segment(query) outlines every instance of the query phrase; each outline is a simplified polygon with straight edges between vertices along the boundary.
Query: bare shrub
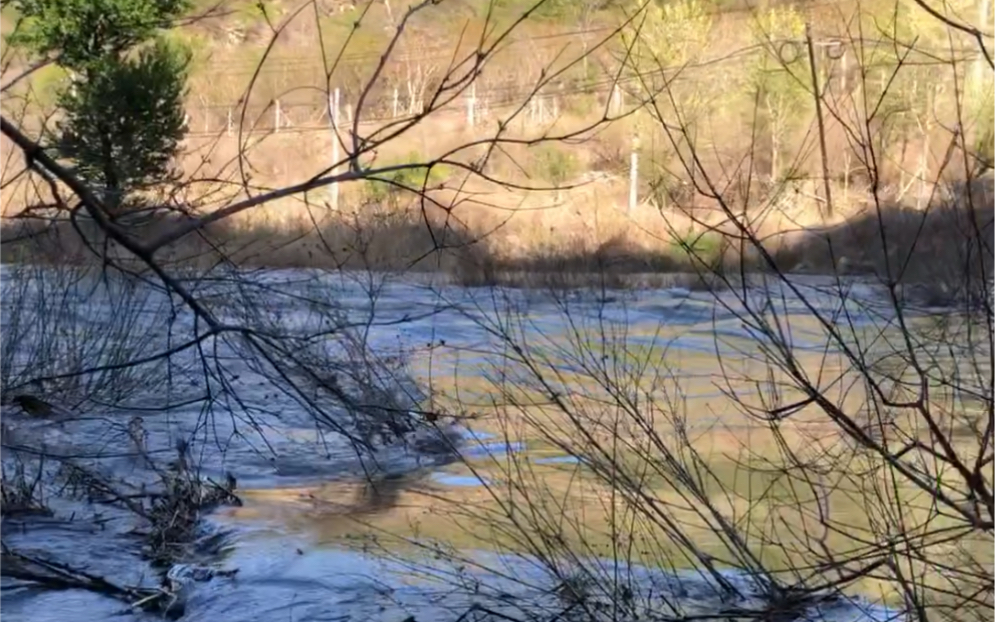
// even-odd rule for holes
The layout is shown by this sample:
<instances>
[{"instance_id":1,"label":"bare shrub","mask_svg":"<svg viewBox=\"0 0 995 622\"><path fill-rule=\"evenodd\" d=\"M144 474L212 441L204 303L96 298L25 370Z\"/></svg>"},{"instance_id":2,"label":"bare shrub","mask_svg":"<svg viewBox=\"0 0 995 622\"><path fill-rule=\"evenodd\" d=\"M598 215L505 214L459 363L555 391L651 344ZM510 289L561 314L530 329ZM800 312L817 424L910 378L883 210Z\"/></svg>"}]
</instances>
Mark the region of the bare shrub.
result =
<instances>
[{"instance_id":1,"label":"bare shrub","mask_svg":"<svg viewBox=\"0 0 995 622\"><path fill-rule=\"evenodd\" d=\"M888 137L920 131L907 124L883 134L877 112L899 84L924 83L910 55L927 53L893 33L877 31L890 58L873 68L857 64L858 93L834 100L808 73L789 67L814 107L807 131L814 137L795 149L795 170L810 169L822 210L799 224L796 253L821 268L822 278L793 275L783 269L793 250L775 256L762 217L781 208L742 190L732 173L750 175L760 147L753 140L741 145L743 168L734 172L715 164L684 86L660 85L656 77L673 70L662 56L641 55L630 69L641 77L649 115L669 142L698 198L715 206L725 220L720 228L698 216L694 200L661 213L678 241L688 220L715 231L734 252L731 264L702 266L726 287L708 290L713 329L701 339L701 315L683 322L678 301L661 294L658 325L633 328L625 309L561 298L557 321L540 323L509 305L504 315L477 321L492 338L487 380L475 388L492 403L487 428L502 438L546 449L564 459L559 466L540 465L529 455L494 456L471 462L470 469L486 481L483 499L471 504L455 499L415 530L447 514L495 549L523 552L542 579L510 578L559 602L533 615L538 619L821 619L847 605L869 619L992 620L993 450L995 443L991 199L969 162L976 160L960 53L970 43L987 81L993 63L982 31L956 20L939 21L946 42L929 50L934 70L955 86L929 113L946 120L945 153L932 170L918 169L924 194L904 198L886 186L909 173L890 169L899 146ZM841 216L820 145L829 122L839 125L867 173L866 212ZM869 15L859 6L842 45L866 60ZM486 567L497 576L502 567L407 537L409 546ZM947 303L924 310L905 295L920 287L937 292L932 301ZM803 52L813 36L807 28L792 42ZM391 534L375 531L373 539L390 551ZM933 125L929 140L943 134Z\"/></svg>"}]
</instances>

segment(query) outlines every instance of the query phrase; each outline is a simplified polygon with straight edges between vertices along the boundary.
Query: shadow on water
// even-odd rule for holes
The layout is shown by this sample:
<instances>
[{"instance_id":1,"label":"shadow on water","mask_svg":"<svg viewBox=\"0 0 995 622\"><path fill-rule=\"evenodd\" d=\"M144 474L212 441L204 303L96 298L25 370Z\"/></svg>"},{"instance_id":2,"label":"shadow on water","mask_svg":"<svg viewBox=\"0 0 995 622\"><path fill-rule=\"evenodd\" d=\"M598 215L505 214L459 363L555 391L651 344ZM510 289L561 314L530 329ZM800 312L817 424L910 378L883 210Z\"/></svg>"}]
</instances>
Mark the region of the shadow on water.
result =
<instances>
[{"instance_id":1,"label":"shadow on water","mask_svg":"<svg viewBox=\"0 0 995 622\"><path fill-rule=\"evenodd\" d=\"M515 619L552 620L564 605L556 595L559 581L542 570L540 562L528 557L467 551L463 554L478 565L420 559L417 573L399 561L316 543L311 536L251 520L239 525L223 564L240 570L234 578L216 579L204 584L190 597L184 619L193 622L267 622L286 619L302 622L354 622L408 620L454 621L474 607L484 607ZM121 606L93 594L79 591L5 590L2 613L14 620L48 621L77 620L81 622L120 619ZM646 612L665 613L667 599L679 599L685 611L706 613L716 608L715 585L703 576L670 574L632 566L623 569L630 585L639 587L637 608ZM828 622L861 622L894 620L893 611L858 600L841 599L819 605L806 619ZM117 563L121 573L134 572L125 552L111 544L86 554L99 559L98 570ZM740 584L742 597L724 600L724 606L756 606L748 579L730 574L727 579ZM47 544L79 551L78 534L58 535L56 531L46 532ZM455 589L454 577L476 588ZM592 594L591 599L611 597L607 594ZM600 561L611 571L612 561ZM74 546L67 539L78 539Z\"/></svg>"},{"instance_id":2,"label":"shadow on water","mask_svg":"<svg viewBox=\"0 0 995 622\"><path fill-rule=\"evenodd\" d=\"M455 565L428 562L417 576L403 564L349 551L312 547L259 533L245 536L253 545L241 548L232 561L242 569L236 583L199 593L190 608L190 621L235 620L250 622L289 619L305 622L334 621L346 622L407 620L452 621L475 607L484 607L515 619L551 619L564 607L555 594L556 581L538 571L538 560L469 552L470 557L493 571L457 569ZM659 596L649 597L639 608L646 612L665 613L665 598L679 595L691 610L706 610L714 600L714 587L702 577L689 576L675 577L638 568L625 568L634 584L644 585ZM817 613L825 622L856 622L860 620L886 620L889 612L855 600L823 604ZM457 571L478 587L475 592L455 590L443 580ZM730 575L729 579L740 584L745 595L751 593L748 580ZM735 603L746 608L753 599L746 595ZM238 616L233 616L232 604L238 603Z\"/></svg>"}]
</instances>

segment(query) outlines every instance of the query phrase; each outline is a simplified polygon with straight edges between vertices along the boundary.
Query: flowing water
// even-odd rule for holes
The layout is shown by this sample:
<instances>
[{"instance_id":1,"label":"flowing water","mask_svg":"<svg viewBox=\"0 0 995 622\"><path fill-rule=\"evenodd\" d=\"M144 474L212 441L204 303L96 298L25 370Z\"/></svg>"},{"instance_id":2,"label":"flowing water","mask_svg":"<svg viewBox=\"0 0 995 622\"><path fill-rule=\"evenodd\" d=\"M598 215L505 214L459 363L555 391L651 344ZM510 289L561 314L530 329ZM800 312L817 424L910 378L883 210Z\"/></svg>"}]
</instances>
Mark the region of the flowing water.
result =
<instances>
[{"instance_id":1,"label":"flowing water","mask_svg":"<svg viewBox=\"0 0 995 622\"><path fill-rule=\"evenodd\" d=\"M323 537L323 523L338 519L363 496L361 476L366 468L346 441L302 416L300 404L260 380L260 368L240 361L238 345L223 341L227 348L210 353L212 361L224 361L224 383L241 402L225 404L226 415L206 415L201 404L167 410L88 407L84 417L57 425L33 423L5 408L7 460L21 447L42 442L48 451L92 464L109 473L140 479L148 470L128 447L127 422L136 414L142 415L151 455L169 458L177 438L193 439L191 448L205 475L218 478L227 471L237 474L244 508L220 510L205 521L205 534L223 534L206 563L239 571L232 577L216 577L195 586L183 620L223 622L280 621L456 620L472 606L485 606L519 619L563 609L551 592L556 583L534 558L467 549L458 563L421 554L417 571L400 559L349 548ZM412 369L424 380L435 361L458 362L460 374L469 379L484 373L493 360L499 327L524 342L568 340L571 333L612 330L634 348L648 344L690 357L724 348L740 357L763 341L735 316L739 305L731 295L718 302L708 293L674 289L576 294L565 300L523 291L437 287L411 281L385 279L373 293L366 277L322 276L304 272L280 272L259 279L270 289L245 293L254 305L265 307L285 327L299 324L304 331L315 314L285 292L333 290L335 303L361 326L367 343L375 352L414 351ZM133 517L107 509L99 520L67 520L73 512L84 515L75 502L52 497L56 518L9 520L4 525L5 544L42 552L124 585L155 584L156 576L138 556ZM89 621L121 619L122 603L83 590L45 590L19 586L4 578L3 614L8 621ZM485 482L445 457L384 448L376 454L378 468L398 476L398 481L442 494L478 488ZM690 611L714 609L714 595L706 578L689 576L679 582L662 572L627 567L622 570L637 584L684 600ZM785 295L781 312L795 317L790 337L797 349L819 349L824 334L800 300ZM122 313L105 291L62 304L60 312L76 314L67 323L83 325ZM525 446L505 443L469 424L453 432L463 437L465 457L529 451ZM162 333L167 310L176 333L195 324L163 296L149 296L149 326L141 334ZM886 619L888 610L856 602L827 605L821 617L838 621ZM800 281L809 302L825 310L841 308L840 298L826 283ZM876 324L873 288L863 287L848 320L853 326ZM187 380L171 379L169 399L176 402L205 388L190 367L177 363ZM4 310L4 345L10 351L11 334L31 334L23 317L15 327L10 309ZM212 308L225 322L236 323L240 313L219 303ZM569 456L534 455L535 464L569 463ZM4 289L24 287L23 279L5 268ZM138 347L148 353L165 343L161 334ZM201 296L222 301L231 294L200 292ZM149 375L128 382L157 384L160 380ZM142 619L150 614L127 613L123 619Z\"/></svg>"}]
</instances>

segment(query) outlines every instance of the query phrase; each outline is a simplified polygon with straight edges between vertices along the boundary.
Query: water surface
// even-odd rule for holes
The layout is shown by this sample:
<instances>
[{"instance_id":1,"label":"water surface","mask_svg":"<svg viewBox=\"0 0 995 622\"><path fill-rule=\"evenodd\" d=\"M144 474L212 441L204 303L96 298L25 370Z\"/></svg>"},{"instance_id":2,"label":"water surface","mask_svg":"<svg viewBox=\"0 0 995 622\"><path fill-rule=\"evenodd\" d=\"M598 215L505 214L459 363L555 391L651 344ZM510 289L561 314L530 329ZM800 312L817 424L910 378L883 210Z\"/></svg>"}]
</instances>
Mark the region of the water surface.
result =
<instances>
[{"instance_id":1,"label":"water surface","mask_svg":"<svg viewBox=\"0 0 995 622\"><path fill-rule=\"evenodd\" d=\"M485 605L511 615L552 614L563 604L550 595L557 582L532 559L467 549L459 572L426 554L419 557L419 574L400 561L326 542L305 516L347 514L356 511L391 511L382 491L373 504L362 477L371 467L410 488L455 495L493 483L451 459L389 448L365 456L327 425L317 425L293 398L278 390L267 370L245 356L245 343L234 337L212 339L210 351L192 348L125 380L149 389L107 409L87 402L85 418L54 426L6 415L8 450L44 444L47 450L137 481L148 477L147 469L129 448L128 422L141 415L151 455L169 458L178 439L188 440L205 476L220 478L227 471L237 475L246 506L237 511L221 511L206 523L205 531L224 530L224 545L208 562L239 571L235 578L216 578L197 587L184 619L224 622L263 620L328 621L455 620L473 605ZM261 274L249 287L239 287L237 305L229 283L198 283L199 294L225 324L244 321L246 308L264 308L268 327L304 335L320 330L330 312L313 301L334 300L336 314L362 328L367 348L381 355L406 351L416 382L406 389L415 408L423 395L417 385L457 373L468 387L496 369L507 369L507 342L527 344L569 373L583 373L583 361L567 361L570 343L614 343L634 358L670 364L683 379L696 381L694 397L706 402L725 399L712 383L715 352L738 360L758 355L765 338L741 320L742 300L679 288L556 296L518 290L468 289L385 278L371 295L368 278L297 271ZM128 515L109 512L98 522L55 520L4 524L8 544L48 552L63 561L127 584L152 584L157 577L138 557L138 540L127 535L134 525ZM194 333L195 320L161 292L126 293L94 283L79 284L50 309L80 345L127 312L134 325L119 338L143 337L129 355L161 351ZM807 296L806 305L790 292L778 298L790 341L799 352L824 350L826 327L815 320L807 304L837 316L845 308L851 332L880 326L886 311L872 287L857 285L859 301L844 301L825 281L798 280ZM13 621L109 620L123 609L121 604L84 591L4 589L3 614ZM37 324L7 308L2 320L8 369L39 364L39 352L65 352ZM460 427L463 455L472 463L530 451L523 443L506 443L471 422ZM715 608L713 588L705 578L686 577L669 588L693 611ZM884 619L885 610L838 602L823 615L833 621ZM239 397L205 410L203 402L157 411L162 404L180 404L223 384L227 395ZM643 588L675 581L674 576L641 568L626 568ZM533 463L571 467L576 458L546 453L534 456ZM333 337L321 342L330 354L349 359ZM66 500L54 503L62 519L80 510ZM8 266L4 266L4 288L24 284ZM205 373L204 360L217 367Z\"/></svg>"}]
</instances>

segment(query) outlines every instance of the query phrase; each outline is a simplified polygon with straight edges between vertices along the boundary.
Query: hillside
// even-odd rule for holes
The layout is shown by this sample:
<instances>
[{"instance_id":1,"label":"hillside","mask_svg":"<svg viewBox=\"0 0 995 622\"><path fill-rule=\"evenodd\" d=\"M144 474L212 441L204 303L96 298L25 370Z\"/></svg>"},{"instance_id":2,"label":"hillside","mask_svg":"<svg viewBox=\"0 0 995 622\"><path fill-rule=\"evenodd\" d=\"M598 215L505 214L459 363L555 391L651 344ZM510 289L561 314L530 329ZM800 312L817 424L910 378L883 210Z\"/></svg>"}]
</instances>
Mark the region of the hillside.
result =
<instances>
[{"instance_id":1,"label":"hillside","mask_svg":"<svg viewBox=\"0 0 995 622\"><path fill-rule=\"evenodd\" d=\"M691 154L729 199L765 215L755 226L771 234L858 215L870 204L866 141L871 140L880 160L875 175L889 202L921 209L941 182L962 179L973 157L951 157L949 128L962 123L971 149L991 133L991 72L977 73L976 51L965 37L953 37L909 1L775 3L754 6L721 0L653 5L628 60L621 62L636 28L615 33L625 8L617 3L551 1L520 25L489 58L476 80L442 91L452 101L444 107L430 102L448 77L465 75L475 47L488 47L530 4L517 0L456 0L440 2L413 16L381 67L381 59L410 4L395 0L354 5L348 3L229 0L218 5L199 1L193 20L170 33L194 51L187 110L189 131L184 159L187 204L199 209L232 200L246 180L259 189L302 182L344 156L335 146L329 117L330 93L338 92L338 137L350 144L352 132L371 140L397 123L419 120L412 128L376 147L377 164L447 159L470 164L483 154L464 146L493 136L500 122L507 136L524 140L490 152L483 172L501 185L444 165L432 169L433 200L447 208L431 214L471 237L484 234L504 259L562 252L593 253L620 240L640 252L671 252L676 236L714 218L715 201L692 191L692 180L683 163ZM256 209L233 225L248 230L292 232L313 227L314 207L335 202L329 188L304 199L288 199ZM346 183L335 192L340 210L378 219L391 212L403 220L419 202L388 192L377 182ZM57 69L45 69L31 82L33 102L42 106L61 77ZM809 24L825 125L817 124L805 25ZM531 144L539 137L585 129L575 140ZM825 213L826 171L836 210ZM5 214L25 203L7 191ZM969 85L963 92L943 87L955 77ZM865 102L879 108L867 121ZM605 114L623 118L605 124ZM676 143L673 127L685 133Z\"/></svg>"},{"instance_id":2,"label":"hillside","mask_svg":"<svg viewBox=\"0 0 995 622\"><path fill-rule=\"evenodd\" d=\"M357 98L395 35L397 24L414 3L409 0L381 0L369 3L334 0L297 1L197 0L186 23L171 33L195 53L190 92L193 105L234 105L252 85L250 100L265 105L277 99L290 106L314 103L323 98L312 90L330 85L342 89L347 100ZM590 60L564 77L564 82L594 90L612 81L612 58L605 45L611 39L618 45L613 32L637 4L615 0L546 0L516 26L483 72L478 87L490 96L511 101L521 88L527 88L554 60L575 59L594 47ZM410 99L432 90L452 63L461 61L478 46L490 44L537 4L531 0L446 0L416 13L406 24L383 68L373 98L382 102L393 99L395 88ZM714 30L746 30L754 8L745 0L704 0L697 5L712 16ZM849 3L806 0L790 3L810 19L821 21L825 15L843 14ZM41 72L36 81L41 90L60 79L57 69ZM18 19L13 5L4 6L3 31L8 32ZM722 36L724 45L750 38Z\"/></svg>"}]
</instances>

